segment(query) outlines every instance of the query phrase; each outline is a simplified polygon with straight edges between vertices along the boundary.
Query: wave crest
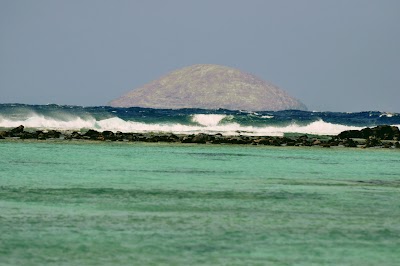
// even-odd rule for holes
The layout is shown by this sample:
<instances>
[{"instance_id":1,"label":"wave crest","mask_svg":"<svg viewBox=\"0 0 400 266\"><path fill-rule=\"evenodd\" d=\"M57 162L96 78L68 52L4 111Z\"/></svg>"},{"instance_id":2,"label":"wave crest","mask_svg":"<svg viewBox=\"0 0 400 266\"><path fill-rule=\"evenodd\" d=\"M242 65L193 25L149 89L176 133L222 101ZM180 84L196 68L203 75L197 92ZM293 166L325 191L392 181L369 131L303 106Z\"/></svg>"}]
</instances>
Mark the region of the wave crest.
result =
<instances>
[{"instance_id":1,"label":"wave crest","mask_svg":"<svg viewBox=\"0 0 400 266\"><path fill-rule=\"evenodd\" d=\"M327 135L336 135L345 130L359 130L364 127L349 126L329 123L321 120L315 121L305 125L301 125L294 123L284 126L271 125L259 126L243 126L238 123L226 121L221 123L224 119L230 118L226 115L206 114L199 114L193 115L192 120L197 123L188 125L179 123L149 123L133 121L128 121L115 117L97 120L92 117L87 117L83 118L78 116L70 117L69 120L63 120L36 114L32 114L24 119L15 119L5 118L0 116L0 127L5 128L12 128L23 124L26 128L37 129L74 130L82 130L93 129L101 131L109 130L114 132L118 131L125 132L165 132L179 134L185 134L206 133L211 134L220 133L226 135L250 135L259 136L263 135L268 136L282 136L286 133L297 133Z\"/></svg>"},{"instance_id":2,"label":"wave crest","mask_svg":"<svg viewBox=\"0 0 400 266\"><path fill-rule=\"evenodd\" d=\"M196 114L195 116L194 114L192 120L197 123L203 126L209 127L212 126L217 126L223 119L227 117L227 115L213 114Z\"/></svg>"},{"instance_id":3,"label":"wave crest","mask_svg":"<svg viewBox=\"0 0 400 266\"><path fill-rule=\"evenodd\" d=\"M39 129L44 130L48 129L85 131L91 129L101 131L105 130L127 132L167 132L181 134L206 133L210 134L219 133L226 135L250 135L281 136L286 133L293 133L327 135L336 135L345 130L358 130L363 128L386 124L387 125L398 125L400 121L400 114L372 111L355 113L309 112L290 110L276 112L268 111L256 112L234 111L220 109L216 110L186 109L175 110L165 109L152 109L135 107L131 108L115 108L104 106L85 107L73 106L43 105L20 105L0 104L0 128L8 129L23 125L29 130Z\"/></svg>"}]
</instances>

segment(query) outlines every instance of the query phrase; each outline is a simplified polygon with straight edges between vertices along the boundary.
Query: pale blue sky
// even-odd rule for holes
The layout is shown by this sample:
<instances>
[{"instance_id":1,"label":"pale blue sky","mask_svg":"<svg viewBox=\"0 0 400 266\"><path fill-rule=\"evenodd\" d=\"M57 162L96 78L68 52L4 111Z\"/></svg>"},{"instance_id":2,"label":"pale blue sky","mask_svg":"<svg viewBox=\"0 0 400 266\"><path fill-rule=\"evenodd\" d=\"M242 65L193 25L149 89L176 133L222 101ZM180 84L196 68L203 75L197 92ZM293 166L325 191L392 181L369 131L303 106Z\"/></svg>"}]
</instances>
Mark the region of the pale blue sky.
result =
<instances>
[{"instance_id":1,"label":"pale blue sky","mask_svg":"<svg viewBox=\"0 0 400 266\"><path fill-rule=\"evenodd\" d=\"M374 110L400 112L400 0L336 0L332 1L314 0L248 0L244 1L222 0L191 1L187 0L132 1L70 0L66 1L48 0L0 0L0 103L12 103L45 104L50 103L91 106L100 105L175 69L194 64L207 63L231 66L249 72L282 88L305 103L310 110L331 111L353 111Z\"/></svg>"}]
</instances>

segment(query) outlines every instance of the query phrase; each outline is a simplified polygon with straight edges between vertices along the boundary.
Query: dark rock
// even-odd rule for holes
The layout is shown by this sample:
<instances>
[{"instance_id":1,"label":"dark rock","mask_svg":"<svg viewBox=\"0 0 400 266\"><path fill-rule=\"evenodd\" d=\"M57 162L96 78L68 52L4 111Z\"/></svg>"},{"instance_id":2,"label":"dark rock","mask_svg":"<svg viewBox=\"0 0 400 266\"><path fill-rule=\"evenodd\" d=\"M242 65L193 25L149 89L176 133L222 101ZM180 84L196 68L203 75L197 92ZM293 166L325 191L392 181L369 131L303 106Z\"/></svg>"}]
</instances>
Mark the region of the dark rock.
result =
<instances>
[{"instance_id":1,"label":"dark rock","mask_svg":"<svg viewBox=\"0 0 400 266\"><path fill-rule=\"evenodd\" d=\"M215 134L210 141L211 143L215 144L219 144L226 143L226 138L221 135L223 134L218 134L220 133L216 134Z\"/></svg>"},{"instance_id":2,"label":"dark rock","mask_svg":"<svg viewBox=\"0 0 400 266\"><path fill-rule=\"evenodd\" d=\"M286 144L288 146L295 146L296 144L297 143L293 140L289 141L287 141Z\"/></svg>"},{"instance_id":3,"label":"dark rock","mask_svg":"<svg viewBox=\"0 0 400 266\"><path fill-rule=\"evenodd\" d=\"M303 135L301 136L296 139L296 143L295 146L312 146L312 142L309 140L307 135Z\"/></svg>"},{"instance_id":4,"label":"dark rock","mask_svg":"<svg viewBox=\"0 0 400 266\"><path fill-rule=\"evenodd\" d=\"M346 147L357 147L358 143L358 142L348 138L349 139L345 139L342 144Z\"/></svg>"},{"instance_id":5,"label":"dark rock","mask_svg":"<svg viewBox=\"0 0 400 266\"><path fill-rule=\"evenodd\" d=\"M111 131L103 131L101 134L103 140L110 140L114 141L115 139L115 134Z\"/></svg>"},{"instance_id":6,"label":"dark rock","mask_svg":"<svg viewBox=\"0 0 400 266\"><path fill-rule=\"evenodd\" d=\"M238 144L242 145L247 144L247 140L242 138L243 137L237 137L236 139L235 137L236 144Z\"/></svg>"},{"instance_id":7,"label":"dark rock","mask_svg":"<svg viewBox=\"0 0 400 266\"><path fill-rule=\"evenodd\" d=\"M360 131L361 133L361 134L360 138L364 138L365 139L369 138L369 137L374 135L374 133L372 129L368 127L366 128L365 128Z\"/></svg>"},{"instance_id":8,"label":"dark rock","mask_svg":"<svg viewBox=\"0 0 400 266\"><path fill-rule=\"evenodd\" d=\"M125 139L128 141L134 142L132 141L137 141L137 138L135 134L131 133L126 133L125 135ZM115 140L115 138L111 139L109 140Z\"/></svg>"},{"instance_id":9,"label":"dark rock","mask_svg":"<svg viewBox=\"0 0 400 266\"><path fill-rule=\"evenodd\" d=\"M157 141L155 142L169 142L169 140L167 135L156 135L152 137Z\"/></svg>"},{"instance_id":10,"label":"dark rock","mask_svg":"<svg viewBox=\"0 0 400 266\"><path fill-rule=\"evenodd\" d=\"M140 141L144 142L147 141L148 138L149 137L142 134L138 134L136 135L135 136L135 141Z\"/></svg>"},{"instance_id":11,"label":"dark rock","mask_svg":"<svg viewBox=\"0 0 400 266\"><path fill-rule=\"evenodd\" d=\"M383 146L385 148L390 148L394 145L390 142L386 143L384 143Z\"/></svg>"},{"instance_id":12,"label":"dark rock","mask_svg":"<svg viewBox=\"0 0 400 266\"><path fill-rule=\"evenodd\" d=\"M251 144L253 142L253 138L251 138L247 136L239 136L239 139L238 144Z\"/></svg>"},{"instance_id":13,"label":"dark rock","mask_svg":"<svg viewBox=\"0 0 400 266\"><path fill-rule=\"evenodd\" d=\"M45 140L46 138L46 134L45 133L40 131L41 132L37 133L36 138L37 136L37 139L41 140Z\"/></svg>"},{"instance_id":14,"label":"dark rock","mask_svg":"<svg viewBox=\"0 0 400 266\"><path fill-rule=\"evenodd\" d=\"M75 131L71 133L70 137L73 139L81 139L82 137L82 135L78 132Z\"/></svg>"},{"instance_id":15,"label":"dark rock","mask_svg":"<svg viewBox=\"0 0 400 266\"><path fill-rule=\"evenodd\" d=\"M295 146L296 144L296 140L292 139L293 138L283 137L278 137L276 138L278 142L279 142L281 146ZM275 142L276 144L276 141L272 141L272 146Z\"/></svg>"},{"instance_id":16,"label":"dark rock","mask_svg":"<svg viewBox=\"0 0 400 266\"><path fill-rule=\"evenodd\" d=\"M170 134L168 137L168 141L171 142L178 142L179 141L179 137L178 136L174 134Z\"/></svg>"},{"instance_id":17,"label":"dark rock","mask_svg":"<svg viewBox=\"0 0 400 266\"><path fill-rule=\"evenodd\" d=\"M338 136L339 139L344 139L359 138L363 138L365 139L373 135L374 133L371 128L365 128L361 130L349 130L341 132Z\"/></svg>"},{"instance_id":18,"label":"dark rock","mask_svg":"<svg viewBox=\"0 0 400 266\"><path fill-rule=\"evenodd\" d=\"M88 136L97 136L101 133L95 130L90 129L83 135Z\"/></svg>"},{"instance_id":19,"label":"dark rock","mask_svg":"<svg viewBox=\"0 0 400 266\"><path fill-rule=\"evenodd\" d=\"M361 144L352 138L344 136L351 136L363 139L366 135L364 148L371 147L400 148L399 140L400 132L398 127L390 126L379 126L372 128L365 128L359 131L355 130L345 131L341 133L337 136L333 136L329 141L322 138L311 138L307 135L303 135L295 138L262 136L246 136L242 135L236 136L224 136L219 133L212 135L203 133L187 135L164 134L144 133L125 133L119 132L115 133L108 131L99 132L95 130L89 130L83 134L75 131L70 134L66 133L62 133L54 130L46 131L40 131L33 132L25 131L22 125L9 131L0 131L0 140L9 137L15 137L23 139L36 139L45 140L49 138L78 139L96 140L127 141L160 142L171 142L194 143L205 144L203 143L224 144L262 145L281 146L315 146L328 147L341 145L345 147L357 147Z\"/></svg>"},{"instance_id":20,"label":"dark rock","mask_svg":"<svg viewBox=\"0 0 400 266\"><path fill-rule=\"evenodd\" d=\"M60 132L53 130L51 130L47 132L46 137L49 138L53 138L57 139L60 138L61 134Z\"/></svg>"},{"instance_id":21,"label":"dark rock","mask_svg":"<svg viewBox=\"0 0 400 266\"><path fill-rule=\"evenodd\" d=\"M192 143L194 143L205 144L209 139L209 135L202 133L196 135L191 139Z\"/></svg>"},{"instance_id":22,"label":"dark rock","mask_svg":"<svg viewBox=\"0 0 400 266\"><path fill-rule=\"evenodd\" d=\"M394 136L395 132L390 125L383 125L382 126L378 126L372 129L373 135L371 136L375 136L377 138L385 140L392 140ZM399 128L394 127L394 128L398 129Z\"/></svg>"},{"instance_id":23,"label":"dark rock","mask_svg":"<svg viewBox=\"0 0 400 266\"><path fill-rule=\"evenodd\" d=\"M349 131L344 131L342 132L338 135L339 139L343 139L356 138L363 138L363 133L361 131L357 130L347 130Z\"/></svg>"},{"instance_id":24,"label":"dark rock","mask_svg":"<svg viewBox=\"0 0 400 266\"><path fill-rule=\"evenodd\" d=\"M370 137L366 140L365 147L373 147L382 146L382 144L381 140L373 136Z\"/></svg>"},{"instance_id":25,"label":"dark rock","mask_svg":"<svg viewBox=\"0 0 400 266\"><path fill-rule=\"evenodd\" d=\"M118 130L115 134L115 140L118 141L123 141L125 138L125 134L119 131Z\"/></svg>"},{"instance_id":26,"label":"dark rock","mask_svg":"<svg viewBox=\"0 0 400 266\"><path fill-rule=\"evenodd\" d=\"M327 143L331 146L338 146L339 144L339 142L337 138L336 137L332 137Z\"/></svg>"},{"instance_id":27,"label":"dark rock","mask_svg":"<svg viewBox=\"0 0 400 266\"><path fill-rule=\"evenodd\" d=\"M17 134L22 133L24 131L24 127L25 126L21 125L15 128L10 130L10 134L14 135Z\"/></svg>"},{"instance_id":28,"label":"dark rock","mask_svg":"<svg viewBox=\"0 0 400 266\"><path fill-rule=\"evenodd\" d=\"M83 135L85 139L98 140L101 135L101 133L97 131L91 129L89 130Z\"/></svg>"},{"instance_id":29,"label":"dark rock","mask_svg":"<svg viewBox=\"0 0 400 266\"><path fill-rule=\"evenodd\" d=\"M274 138L270 140L270 145L277 146L281 146L282 142L281 143L281 139L277 138Z\"/></svg>"},{"instance_id":30,"label":"dark rock","mask_svg":"<svg viewBox=\"0 0 400 266\"><path fill-rule=\"evenodd\" d=\"M181 142L184 143L192 143L192 139L194 138L194 135L186 135L188 136L184 136L181 138Z\"/></svg>"},{"instance_id":31,"label":"dark rock","mask_svg":"<svg viewBox=\"0 0 400 266\"><path fill-rule=\"evenodd\" d=\"M151 137L149 141L154 142L175 142L179 141L179 137L173 134L171 135L167 135L161 134L163 135L155 135Z\"/></svg>"},{"instance_id":32,"label":"dark rock","mask_svg":"<svg viewBox=\"0 0 400 266\"><path fill-rule=\"evenodd\" d=\"M298 139L301 140L307 140L308 138L308 136L306 135L301 135L303 136L299 136Z\"/></svg>"},{"instance_id":33,"label":"dark rock","mask_svg":"<svg viewBox=\"0 0 400 266\"><path fill-rule=\"evenodd\" d=\"M262 137L262 138L257 139L253 141L255 144L266 145L270 145L270 139L266 137Z\"/></svg>"},{"instance_id":34,"label":"dark rock","mask_svg":"<svg viewBox=\"0 0 400 266\"><path fill-rule=\"evenodd\" d=\"M3 140L4 138L9 136L9 133L6 131L0 131L0 136Z\"/></svg>"},{"instance_id":35,"label":"dark rock","mask_svg":"<svg viewBox=\"0 0 400 266\"><path fill-rule=\"evenodd\" d=\"M224 143L235 144L237 144L237 138L233 137L229 137L225 138L225 139Z\"/></svg>"},{"instance_id":36,"label":"dark rock","mask_svg":"<svg viewBox=\"0 0 400 266\"><path fill-rule=\"evenodd\" d=\"M148 142L157 142L162 141L162 136L158 135L150 135L149 137L148 135L145 141Z\"/></svg>"},{"instance_id":37,"label":"dark rock","mask_svg":"<svg viewBox=\"0 0 400 266\"><path fill-rule=\"evenodd\" d=\"M368 139L369 137L373 137L385 140L392 140L396 139L400 137L400 132L398 127L386 125L383 125L372 128L365 128L359 131L357 130L350 130L341 132L338 136L339 139L357 138L361 138Z\"/></svg>"}]
</instances>

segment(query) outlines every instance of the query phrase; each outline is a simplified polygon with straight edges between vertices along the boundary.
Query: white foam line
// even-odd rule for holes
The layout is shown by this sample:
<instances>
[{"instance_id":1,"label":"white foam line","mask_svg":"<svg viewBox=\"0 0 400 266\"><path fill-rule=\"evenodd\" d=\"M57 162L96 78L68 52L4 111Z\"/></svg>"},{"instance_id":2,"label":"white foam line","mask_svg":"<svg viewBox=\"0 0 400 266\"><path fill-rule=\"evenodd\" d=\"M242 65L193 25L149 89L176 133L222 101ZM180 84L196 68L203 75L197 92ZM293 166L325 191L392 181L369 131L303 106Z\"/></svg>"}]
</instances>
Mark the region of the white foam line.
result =
<instances>
[{"instance_id":1,"label":"white foam line","mask_svg":"<svg viewBox=\"0 0 400 266\"><path fill-rule=\"evenodd\" d=\"M219 124L227 115L194 115L192 119L200 125L192 125L172 124L168 123L162 124L153 124L131 121L126 121L116 117L101 120L97 121L91 117L87 118L75 117L68 121L64 121L35 114L25 119L11 120L0 117L0 127L7 128L11 128L23 125L27 128L66 130L94 129L100 131L108 130L112 131L131 132L166 132L178 134L183 134L206 133L211 134L220 133L226 135L251 135L258 136L262 135L269 136L283 136L284 133L303 133L323 135L336 135L345 130L359 130L364 127L358 127L341 125L328 123L321 120L303 126L295 123L284 127L272 126L259 127L249 126L242 126L237 123L231 123Z\"/></svg>"}]
</instances>

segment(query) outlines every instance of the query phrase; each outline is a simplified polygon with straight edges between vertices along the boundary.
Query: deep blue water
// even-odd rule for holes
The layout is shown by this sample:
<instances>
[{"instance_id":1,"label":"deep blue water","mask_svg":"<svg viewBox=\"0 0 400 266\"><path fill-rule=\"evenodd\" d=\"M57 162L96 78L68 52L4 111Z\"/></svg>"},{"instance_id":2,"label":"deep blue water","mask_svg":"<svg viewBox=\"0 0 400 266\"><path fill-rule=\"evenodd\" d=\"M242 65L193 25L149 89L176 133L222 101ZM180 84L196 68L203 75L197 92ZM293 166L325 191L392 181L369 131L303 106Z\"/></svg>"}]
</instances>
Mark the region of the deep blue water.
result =
<instances>
[{"instance_id":1,"label":"deep blue water","mask_svg":"<svg viewBox=\"0 0 400 266\"><path fill-rule=\"evenodd\" d=\"M239 133L258 135L280 135L293 132L317 134L336 134L348 129L355 129L380 125L400 125L400 114L375 111L370 111L350 113L340 112L317 112L290 110L282 111L271 111L251 112L238 110L234 111L221 109L214 110L192 109L185 109L173 110L169 109L129 108L117 108L105 106L84 107L78 106L44 105L6 104L0 104L0 128L11 128L21 124L29 128L72 130L85 130L90 129L120 131L125 132L157 132L196 133L201 132L212 133L235 134Z\"/></svg>"}]
</instances>

